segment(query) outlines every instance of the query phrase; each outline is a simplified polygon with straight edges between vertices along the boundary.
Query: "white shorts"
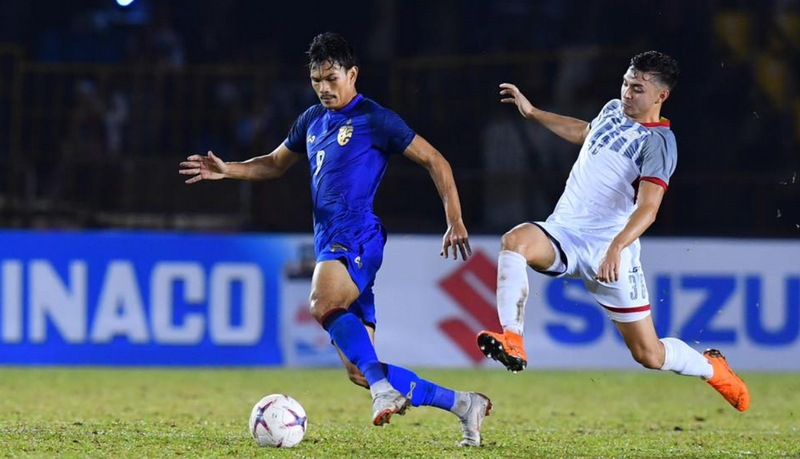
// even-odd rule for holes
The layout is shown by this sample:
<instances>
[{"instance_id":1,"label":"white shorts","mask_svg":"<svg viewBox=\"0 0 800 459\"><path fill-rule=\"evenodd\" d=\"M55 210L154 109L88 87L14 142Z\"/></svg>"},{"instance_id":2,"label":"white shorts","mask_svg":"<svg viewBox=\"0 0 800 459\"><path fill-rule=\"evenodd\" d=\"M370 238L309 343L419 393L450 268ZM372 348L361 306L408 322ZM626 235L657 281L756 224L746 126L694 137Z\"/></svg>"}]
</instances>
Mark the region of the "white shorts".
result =
<instances>
[{"instance_id":1,"label":"white shorts","mask_svg":"<svg viewBox=\"0 0 800 459\"><path fill-rule=\"evenodd\" d=\"M571 228L553 223L541 222L532 222L545 232L556 248L557 266L561 267L561 272L537 271L554 277L579 278L596 301L601 305L612 320L620 322L635 322L650 315L650 301L640 260L640 243L638 239L622 251L618 278L617 282L601 282L596 279L600 263L616 233L610 235L606 232L595 232Z\"/></svg>"}]
</instances>

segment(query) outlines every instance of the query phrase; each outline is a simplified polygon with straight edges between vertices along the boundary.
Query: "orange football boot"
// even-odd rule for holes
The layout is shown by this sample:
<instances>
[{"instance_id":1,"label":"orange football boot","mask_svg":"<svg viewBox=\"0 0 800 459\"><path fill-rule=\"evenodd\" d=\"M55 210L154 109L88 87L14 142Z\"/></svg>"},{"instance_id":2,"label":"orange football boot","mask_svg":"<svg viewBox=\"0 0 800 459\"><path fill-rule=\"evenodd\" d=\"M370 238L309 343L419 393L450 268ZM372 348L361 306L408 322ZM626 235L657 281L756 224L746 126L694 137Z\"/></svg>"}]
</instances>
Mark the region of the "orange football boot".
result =
<instances>
[{"instance_id":1,"label":"orange football boot","mask_svg":"<svg viewBox=\"0 0 800 459\"><path fill-rule=\"evenodd\" d=\"M523 344L522 336L506 330L503 334L487 331L482 331L477 336L477 343L482 353L487 357L501 362L508 370L513 372L522 371L527 365L527 359Z\"/></svg>"},{"instance_id":2,"label":"orange football boot","mask_svg":"<svg viewBox=\"0 0 800 459\"><path fill-rule=\"evenodd\" d=\"M740 411L744 411L748 409L750 402L750 398L748 389L746 385L730 368L725 358L718 349L709 349L703 354L712 365L714 372L713 377L706 381L717 391L735 408Z\"/></svg>"}]
</instances>

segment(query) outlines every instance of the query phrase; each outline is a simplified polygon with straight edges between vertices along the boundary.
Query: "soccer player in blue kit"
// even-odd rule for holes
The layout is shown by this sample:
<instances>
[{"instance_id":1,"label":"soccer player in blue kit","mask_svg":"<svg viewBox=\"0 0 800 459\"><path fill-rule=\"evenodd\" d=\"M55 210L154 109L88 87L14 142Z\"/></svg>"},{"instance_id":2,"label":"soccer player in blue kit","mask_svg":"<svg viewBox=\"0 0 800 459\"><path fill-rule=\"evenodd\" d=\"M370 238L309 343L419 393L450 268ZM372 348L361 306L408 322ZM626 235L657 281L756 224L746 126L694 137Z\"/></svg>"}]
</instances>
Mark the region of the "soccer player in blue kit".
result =
<instances>
[{"instance_id":1,"label":"soccer player in blue kit","mask_svg":"<svg viewBox=\"0 0 800 459\"><path fill-rule=\"evenodd\" d=\"M314 38L308 52L311 83L321 103L311 107L297 118L286 140L271 153L239 163L226 163L209 151L207 156L193 155L181 164L180 174L193 176L186 183L227 178L250 180L276 179L302 157L308 158L311 174L316 260L310 299L312 316L327 330L353 382L370 389L373 399L373 425L387 424L394 413L404 414L409 404L432 406L451 411L460 418L463 437L460 446L479 446L481 425L493 406L488 398L479 393L453 391L421 378L409 370L380 362L374 349L375 303L372 288L376 274L382 263L386 232L380 220L373 212L373 198L386 169L390 155L401 153L428 170L443 201L448 226L443 239L441 256L466 259L471 253L456 186L449 164L437 150L407 126L398 115L358 93L355 87L359 69L354 49L338 34L324 33Z\"/></svg>"}]
</instances>

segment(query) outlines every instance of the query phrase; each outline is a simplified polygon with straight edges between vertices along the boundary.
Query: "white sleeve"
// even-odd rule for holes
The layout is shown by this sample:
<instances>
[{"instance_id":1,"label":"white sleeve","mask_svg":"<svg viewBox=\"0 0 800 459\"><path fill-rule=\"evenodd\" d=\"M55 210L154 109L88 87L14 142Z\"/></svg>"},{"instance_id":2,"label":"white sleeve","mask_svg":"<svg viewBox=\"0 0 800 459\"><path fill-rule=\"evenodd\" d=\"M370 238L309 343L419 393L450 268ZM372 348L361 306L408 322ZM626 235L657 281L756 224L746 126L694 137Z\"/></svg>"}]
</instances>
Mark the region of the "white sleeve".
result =
<instances>
[{"instance_id":1,"label":"white sleeve","mask_svg":"<svg viewBox=\"0 0 800 459\"><path fill-rule=\"evenodd\" d=\"M655 130L646 140L643 146L642 157L641 180L650 181L666 187L672 174L674 173L677 162L677 148L674 140L674 136L669 131L667 135Z\"/></svg>"}]
</instances>

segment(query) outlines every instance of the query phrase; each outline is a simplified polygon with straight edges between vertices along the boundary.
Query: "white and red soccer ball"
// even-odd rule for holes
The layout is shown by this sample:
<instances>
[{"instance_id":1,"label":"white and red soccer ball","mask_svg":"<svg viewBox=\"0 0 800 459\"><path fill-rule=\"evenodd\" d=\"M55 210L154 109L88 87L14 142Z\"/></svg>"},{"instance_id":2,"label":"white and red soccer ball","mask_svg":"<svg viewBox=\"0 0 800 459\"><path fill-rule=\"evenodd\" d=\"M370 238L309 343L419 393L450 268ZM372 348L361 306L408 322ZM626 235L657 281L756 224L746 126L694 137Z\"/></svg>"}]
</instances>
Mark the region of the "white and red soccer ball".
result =
<instances>
[{"instance_id":1,"label":"white and red soccer ball","mask_svg":"<svg viewBox=\"0 0 800 459\"><path fill-rule=\"evenodd\" d=\"M270 446L275 447L292 447L298 444L304 437L307 427L307 418L303 407L294 399L286 395L278 394L273 394L264 397L253 407L250 417L249 426L252 437L262 447Z\"/></svg>"}]
</instances>

